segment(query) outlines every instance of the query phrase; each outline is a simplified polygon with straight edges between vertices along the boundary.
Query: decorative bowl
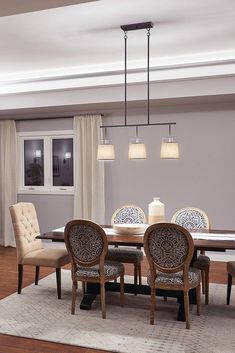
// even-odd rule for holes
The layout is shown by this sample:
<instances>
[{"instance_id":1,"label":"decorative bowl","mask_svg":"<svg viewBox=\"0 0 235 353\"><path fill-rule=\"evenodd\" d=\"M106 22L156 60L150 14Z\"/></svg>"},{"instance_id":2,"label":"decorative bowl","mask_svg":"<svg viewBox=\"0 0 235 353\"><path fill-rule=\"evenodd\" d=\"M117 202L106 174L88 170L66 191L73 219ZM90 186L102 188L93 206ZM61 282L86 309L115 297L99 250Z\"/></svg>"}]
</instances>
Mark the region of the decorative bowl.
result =
<instances>
[{"instance_id":1,"label":"decorative bowl","mask_svg":"<svg viewBox=\"0 0 235 353\"><path fill-rule=\"evenodd\" d=\"M113 227L114 231L119 234L127 234L125 235L132 234L144 234L144 233L148 226L148 224L114 224Z\"/></svg>"}]
</instances>

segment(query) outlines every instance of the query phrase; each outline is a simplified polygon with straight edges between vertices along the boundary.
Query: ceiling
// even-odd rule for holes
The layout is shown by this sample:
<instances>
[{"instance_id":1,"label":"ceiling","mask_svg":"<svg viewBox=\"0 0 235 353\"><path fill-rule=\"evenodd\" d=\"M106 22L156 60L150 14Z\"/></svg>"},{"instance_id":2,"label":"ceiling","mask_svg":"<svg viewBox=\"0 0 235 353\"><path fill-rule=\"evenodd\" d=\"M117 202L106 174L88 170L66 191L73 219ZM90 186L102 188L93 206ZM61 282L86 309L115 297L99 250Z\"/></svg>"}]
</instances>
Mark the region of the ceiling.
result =
<instances>
[{"instance_id":1,"label":"ceiling","mask_svg":"<svg viewBox=\"0 0 235 353\"><path fill-rule=\"evenodd\" d=\"M42 10L53 8L57 7L70 5L93 1L98 1L96 0L48 0L44 1L32 0L14 0L8 1L4 0L0 0L0 17L4 16L8 16L16 14L24 13Z\"/></svg>"},{"instance_id":2,"label":"ceiling","mask_svg":"<svg viewBox=\"0 0 235 353\"><path fill-rule=\"evenodd\" d=\"M103 0L80 3L84 1L55 1L51 0L43 1L13 1L0 1L0 66L0 81L23 80L28 78L53 77L60 75L81 73L85 75L93 71L119 70L123 68L123 35L119 25L148 21L152 21L155 25L151 32L151 56L150 65L160 67L189 64L198 65L208 62L235 62L235 0L138 0ZM128 68L145 67L146 63L146 40L145 31L134 31L128 33ZM35 11L47 7L54 7L41 11ZM68 4L81 2L73 6ZM67 6L53 8L66 4Z\"/></svg>"}]
</instances>

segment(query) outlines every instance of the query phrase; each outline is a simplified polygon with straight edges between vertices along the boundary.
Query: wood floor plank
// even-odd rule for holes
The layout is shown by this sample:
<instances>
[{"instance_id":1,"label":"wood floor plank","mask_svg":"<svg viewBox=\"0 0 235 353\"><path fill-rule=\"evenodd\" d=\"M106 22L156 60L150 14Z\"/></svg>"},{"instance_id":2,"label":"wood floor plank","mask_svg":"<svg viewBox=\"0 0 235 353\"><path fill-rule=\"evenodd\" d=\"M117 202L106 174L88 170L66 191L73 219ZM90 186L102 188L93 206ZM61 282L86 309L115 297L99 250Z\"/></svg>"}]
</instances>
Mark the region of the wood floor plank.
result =
<instances>
[{"instance_id":1,"label":"wood floor plank","mask_svg":"<svg viewBox=\"0 0 235 353\"><path fill-rule=\"evenodd\" d=\"M108 353L104 351L73 346L25 338L0 334L0 353L79 353ZM7 247L9 248L0 247L0 299L1 299L17 291L17 273L16 250L13 248ZM226 262L211 262L210 278L210 282L217 283L221 283L225 284L227 280L226 266ZM35 276L34 268L29 266L25 266L23 287L27 286L34 282L34 274ZM45 268L41 268L40 274L40 278L44 277L53 272L53 269ZM145 258L142 265L142 271L144 277L148 270L148 265ZM125 268L125 272L128 274L133 274L133 266L128 264ZM23 296L23 289L21 294Z\"/></svg>"}]
</instances>

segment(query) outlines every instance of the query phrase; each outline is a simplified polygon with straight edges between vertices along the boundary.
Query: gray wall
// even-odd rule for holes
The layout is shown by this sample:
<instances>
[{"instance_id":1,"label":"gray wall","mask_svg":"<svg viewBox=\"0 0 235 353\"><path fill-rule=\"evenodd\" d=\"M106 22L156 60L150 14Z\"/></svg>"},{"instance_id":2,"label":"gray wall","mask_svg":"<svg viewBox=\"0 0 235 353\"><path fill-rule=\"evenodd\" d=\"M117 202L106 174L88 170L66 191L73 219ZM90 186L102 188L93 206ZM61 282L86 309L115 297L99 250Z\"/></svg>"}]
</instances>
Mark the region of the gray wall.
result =
<instances>
[{"instance_id":1,"label":"gray wall","mask_svg":"<svg viewBox=\"0 0 235 353\"><path fill-rule=\"evenodd\" d=\"M135 132L130 129L110 129L110 136L114 141L116 148L116 162L106 163L106 200L107 220L109 220L113 211L119 206L126 203L139 204L147 213L147 206L154 196L159 196L166 207L166 219L170 220L174 212L179 208L192 205L207 210L213 228L226 228L235 229L235 209L234 205L235 193L234 181L235 177L235 161L234 157L235 145L234 133L235 129L234 108L215 104L214 105L161 107L156 114L152 114L151 121L160 122L177 122L176 127L172 129L180 144L180 160L159 160L161 137L167 134L167 127L149 127L141 129L140 133L146 142L148 150L148 159L144 161L132 161L127 159L128 141ZM140 111L132 114L138 118L143 117L144 113Z\"/></svg>"},{"instance_id":2,"label":"gray wall","mask_svg":"<svg viewBox=\"0 0 235 353\"><path fill-rule=\"evenodd\" d=\"M173 213L179 208L192 205L204 209L209 215L213 228L220 228L235 229L235 209L234 205L235 193L234 183L235 177L235 140L234 136L235 126L235 104L216 104L180 105L156 107L151 107L151 122L176 122L177 126L173 130L173 134L177 136L180 146L180 161L159 160L161 137L166 136L168 132L166 127L148 127L140 129L140 136L144 138L147 145L148 159L144 161L129 161L127 155L129 139L134 136L135 130L130 128L109 129L108 134L115 144L116 160L112 162L105 162L106 221L108 224L114 210L122 204L131 203L139 205L147 212L147 206L154 196L159 196L166 207L166 217L169 221ZM19 195L19 201L33 201L36 206L42 231L61 226L72 217L73 201L73 196L49 195ZM60 119L54 120L26 121L17 123L17 130L22 131L68 129L72 129L72 119ZM143 109L133 110L128 111L128 122L146 121L146 113ZM123 112L116 110L105 115L104 123L123 123Z\"/></svg>"}]
</instances>

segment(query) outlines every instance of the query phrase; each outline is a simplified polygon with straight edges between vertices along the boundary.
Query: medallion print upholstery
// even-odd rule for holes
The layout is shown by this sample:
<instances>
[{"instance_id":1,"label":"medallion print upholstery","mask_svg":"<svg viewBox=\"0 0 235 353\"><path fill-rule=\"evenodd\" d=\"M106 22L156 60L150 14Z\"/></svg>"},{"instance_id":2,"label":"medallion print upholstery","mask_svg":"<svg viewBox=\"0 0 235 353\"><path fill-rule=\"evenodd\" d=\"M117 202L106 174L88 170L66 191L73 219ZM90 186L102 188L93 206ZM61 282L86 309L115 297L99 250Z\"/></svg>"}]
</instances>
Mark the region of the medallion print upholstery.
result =
<instances>
[{"instance_id":1,"label":"medallion print upholstery","mask_svg":"<svg viewBox=\"0 0 235 353\"><path fill-rule=\"evenodd\" d=\"M150 233L148 242L149 246L149 250L154 262L158 265L164 268L173 268L183 264L187 256L188 252L188 241L186 235L176 228L172 228L168 227L170 228L155 229Z\"/></svg>"},{"instance_id":2,"label":"medallion print upholstery","mask_svg":"<svg viewBox=\"0 0 235 353\"><path fill-rule=\"evenodd\" d=\"M164 284L169 286L173 286L177 285L182 286L183 284L183 271L181 271L174 273L165 273L158 271L157 272L157 276L155 280L156 285L157 284ZM195 286L199 283L200 279L200 272L198 269L190 267L189 269L188 276L190 286ZM147 282L150 286L152 283L152 278L150 273L148 273L147 276Z\"/></svg>"},{"instance_id":3,"label":"medallion print upholstery","mask_svg":"<svg viewBox=\"0 0 235 353\"><path fill-rule=\"evenodd\" d=\"M117 277L118 276L124 271L124 267L122 263L115 262L105 261L104 266L104 272L105 278L113 277L115 276ZM94 265L96 266L89 267L85 267L77 266L76 272L76 276L81 277L100 278L99 265Z\"/></svg>"},{"instance_id":4,"label":"medallion print upholstery","mask_svg":"<svg viewBox=\"0 0 235 353\"><path fill-rule=\"evenodd\" d=\"M78 261L87 262L93 261L98 258L101 254L103 249L103 242L102 237L98 231L90 226L81 224L78 224L71 227L70 231L69 240L71 248L74 254Z\"/></svg>"},{"instance_id":5,"label":"medallion print upholstery","mask_svg":"<svg viewBox=\"0 0 235 353\"><path fill-rule=\"evenodd\" d=\"M186 228L187 229L207 229L208 227L207 221L203 214L197 210L192 209L190 210L183 210L177 214L177 216L174 222Z\"/></svg>"},{"instance_id":6,"label":"medallion print upholstery","mask_svg":"<svg viewBox=\"0 0 235 353\"><path fill-rule=\"evenodd\" d=\"M117 211L117 212L114 217L113 222L115 224L143 224L145 221L145 215L141 208L133 206L126 206Z\"/></svg>"}]
</instances>

